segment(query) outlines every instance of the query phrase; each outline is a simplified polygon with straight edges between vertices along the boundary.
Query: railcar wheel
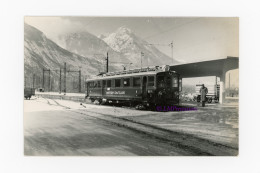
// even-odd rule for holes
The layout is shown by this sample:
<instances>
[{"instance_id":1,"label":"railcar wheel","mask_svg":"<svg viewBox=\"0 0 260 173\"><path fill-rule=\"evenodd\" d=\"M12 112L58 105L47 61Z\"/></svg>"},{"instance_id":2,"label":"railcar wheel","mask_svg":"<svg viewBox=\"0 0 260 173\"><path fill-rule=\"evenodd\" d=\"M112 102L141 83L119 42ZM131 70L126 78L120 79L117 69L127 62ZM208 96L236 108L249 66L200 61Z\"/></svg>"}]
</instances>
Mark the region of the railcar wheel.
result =
<instances>
[{"instance_id":1,"label":"railcar wheel","mask_svg":"<svg viewBox=\"0 0 260 173\"><path fill-rule=\"evenodd\" d=\"M208 98L208 103L211 103L212 102L212 98L210 98L212 97Z\"/></svg>"},{"instance_id":2,"label":"railcar wheel","mask_svg":"<svg viewBox=\"0 0 260 173\"><path fill-rule=\"evenodd\" d=\"M139 104L134 107L138 110L144 110L145 108L146 107L142 104Z\"/></svg>"}]
</instances>

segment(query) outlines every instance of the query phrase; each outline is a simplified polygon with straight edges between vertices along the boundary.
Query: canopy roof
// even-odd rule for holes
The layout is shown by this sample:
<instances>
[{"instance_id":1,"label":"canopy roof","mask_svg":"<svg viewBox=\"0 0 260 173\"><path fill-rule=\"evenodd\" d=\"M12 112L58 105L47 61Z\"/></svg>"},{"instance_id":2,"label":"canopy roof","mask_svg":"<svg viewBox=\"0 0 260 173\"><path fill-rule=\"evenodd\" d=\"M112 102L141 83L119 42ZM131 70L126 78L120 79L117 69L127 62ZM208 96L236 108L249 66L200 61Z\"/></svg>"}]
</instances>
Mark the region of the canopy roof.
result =
<instances>
[{"instance_id":1,"label":"canopy roof","mask_svg":"<svg viewBox=\"0 0 260 173\"><path fill-rule=\"evenodd\" d=\"M182 64L178 65L170 66L170 70L176 71L176 72L180 74L182 78L198 77L211 76L216 76L220 77L221 76L226 72L230 70L236 69L238 68L238 64L239 58L237 57L226 57L228 58L206 61L198 62L186 64Z\"/></svg>"}]
</instances>

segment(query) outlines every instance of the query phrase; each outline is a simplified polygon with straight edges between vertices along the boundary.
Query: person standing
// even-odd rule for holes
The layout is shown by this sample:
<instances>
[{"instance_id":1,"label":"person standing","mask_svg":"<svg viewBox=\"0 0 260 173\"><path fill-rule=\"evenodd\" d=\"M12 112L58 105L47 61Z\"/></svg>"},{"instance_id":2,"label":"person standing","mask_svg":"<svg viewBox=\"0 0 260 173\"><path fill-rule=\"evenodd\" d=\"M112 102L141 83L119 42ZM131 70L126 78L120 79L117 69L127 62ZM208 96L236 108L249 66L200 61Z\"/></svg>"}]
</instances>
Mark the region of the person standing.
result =
<instances>
[{"instance_id":1,"label":"person standing","mask_svg":"<svg viewBox=\"0 0 260 173\"><path fill-rule=\"evenodd\" d=\"M206 96L208 92L207 86L206 88L203 83L202 86L200 89L201 99L202 103L202 107L205 107L206 97Z\"/></svg>"}]
</instances>

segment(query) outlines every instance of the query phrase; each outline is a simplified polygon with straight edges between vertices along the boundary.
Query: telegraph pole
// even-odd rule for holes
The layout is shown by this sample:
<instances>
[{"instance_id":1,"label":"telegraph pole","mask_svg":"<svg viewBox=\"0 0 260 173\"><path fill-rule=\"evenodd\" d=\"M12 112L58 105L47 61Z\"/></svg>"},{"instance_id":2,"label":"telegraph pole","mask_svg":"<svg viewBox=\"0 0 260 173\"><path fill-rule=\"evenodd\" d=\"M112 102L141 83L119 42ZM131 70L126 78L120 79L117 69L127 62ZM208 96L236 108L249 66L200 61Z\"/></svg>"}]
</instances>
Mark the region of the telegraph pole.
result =
<instances>
[{"instance_id":1,"label":"telegraph pole","mask_svg":"<svg viewBox=\"0 0 260 173\"><path fill-rule=\"evenodd\" d=\"M81 70L79 70L79 93L81 93Z\"/></svg>"},{"instance_id":2,"label":"telegraph pole","mask_svg":"<svg viewBox=\"0 0 260 173\"><path fill-rule=\"evenodd\" d=\"M217 78L217 77L216 75L215 82L215 92L217 96L218 91Z\"/></svg>"},{"instance_id":3,"label":"telegraph pole","mask_svg":"<svg viewBox=\"0 0 260 173\"><path fill-rule=\"evenodd\" d=\"M48 89L50 93L51 86L50 77L50 69L48 70L49 72L49 77L48 81L49 79L49 84Z\"/></svg>"},{"instance_id":4,"label":"telegraph pole","mask_svg":"<svg viewBox=\"0 0 260 173\"><path fill-rule=\"evenodd\" d=\"M108 53L107 51L107 56L106 60L107 62L106 66L107 74L109 70L108 67L108 61L109 61L108 57Z\"/></svg>"},{"instance_id":5,"label":"telegraph pole","mask_svg":"<svg viewBox=\"0 0 260 173\"><path fill-rule=\"evenodd\" d=\"M145 53L141 52L141 70L142 68L142 57L145 55L143 54Z\"/></svg>"},{"instance_id":6,"label":"telegraph pole","mask_svg":"<svg viewBox=\"0 0 260 173\"><path fill-rule=\"evenodd\" d=\"M230 72L229 74L229 91L230 89Z\"/></svg>"},{"instance_id":7,"label":"telegraph pole","mask_svg":"<svg viewBox=\"0 0 260 173\"><path fill-rule=\"evenodd\" d=\"M230 88L230 71L229 74L229 97L231 95Z\"/></svg>"},{"instance_id":8,"label":"telegraph pole","mask_svg":"<svg viewBox=\"0 0 260 173\"><path fill-rule=\"evenodd\" d=\"M172 63L174 63L173 54L173 40L170 44L171 50L172 59Z\"/></svg>"},{"instance_id":9,"label":"telegraph pole","mask_svg":"<svg viewBox=\"0 0 260 173\"><path fill-rule=\"evenodd\" d=\"M61 67L60 69L60 73L59 86L59 94L61 94Z\"/></svg>"},{"instance_id":10,"label":"telegraph pole","mask_svg":"<svg viewBox=\"0 0 260 173\"><path fill-rule=\"evenodd\" d=\"M33 74L33 89L35 86L35 74Z\"/></svg>"},{"instance_id":11,"label":"telegraph pole","mask_svg":"<svg viewBox=\"0 0 260 173\"><path fill-rule=\"evenodd\" d=\"M78 88L79 90L79 94L81 91L81 69L77 71L69 70L68 73L78 73L79 75L79 81L78 86L79 84ZM74 85L74 79L73 81L73 87Z\"/></svg>"},{"instance_id":12,"label":"telegraph pole","mask_svg":"<svg viewBox=\"0 0 260 173\"><path fill-rule=\"evenodd\" d=\"M66 61L64 64L64 95L66 95Z\"/></svg>"},{"instance_id":13,"label":"telegraph pole","mask_svg":"<svg viewBox=\"0 0 260 173\"><path fill-rule=\"evenodd\" d=\"M42 85L42 89L44 89L44 73L45 71L43 67L43 76Z\"/></svg>"}]
</instances>

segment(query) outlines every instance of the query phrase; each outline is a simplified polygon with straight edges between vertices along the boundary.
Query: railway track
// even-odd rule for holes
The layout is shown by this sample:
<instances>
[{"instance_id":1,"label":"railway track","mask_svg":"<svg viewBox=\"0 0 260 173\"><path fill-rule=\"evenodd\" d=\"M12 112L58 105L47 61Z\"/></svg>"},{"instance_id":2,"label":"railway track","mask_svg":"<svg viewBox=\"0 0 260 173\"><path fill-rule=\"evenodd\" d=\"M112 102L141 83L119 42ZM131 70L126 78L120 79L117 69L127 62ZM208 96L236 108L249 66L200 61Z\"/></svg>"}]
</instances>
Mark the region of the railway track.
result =
<instances>
[{"instance_id":1,"label":"railway track","mask_svg":"<svg viewBox=\"0 0 260 173\"><path fill-rule=\"evenodd\" d=\"M98 113L93 111L82 109L70 109L69 107L59 104L56 100L51 99L56 105L61 106L65 108L69 111L75 113L90 117L103 121L112 125L115 125L123 128L127 128L136 132L144 134L152 138L165 142L174 147L180 148L185 151L191 155L212 156L236 156L238 153L238 148L236 148L219 143L218 143L195 136L194 135L177 132L161 128L150 124L146 124L122 117L118 117L103 113ZM48 104L52 104L48 100L47 98ZM131 109L133 108L128 108Z\"/></svg>"}]
</instances>

